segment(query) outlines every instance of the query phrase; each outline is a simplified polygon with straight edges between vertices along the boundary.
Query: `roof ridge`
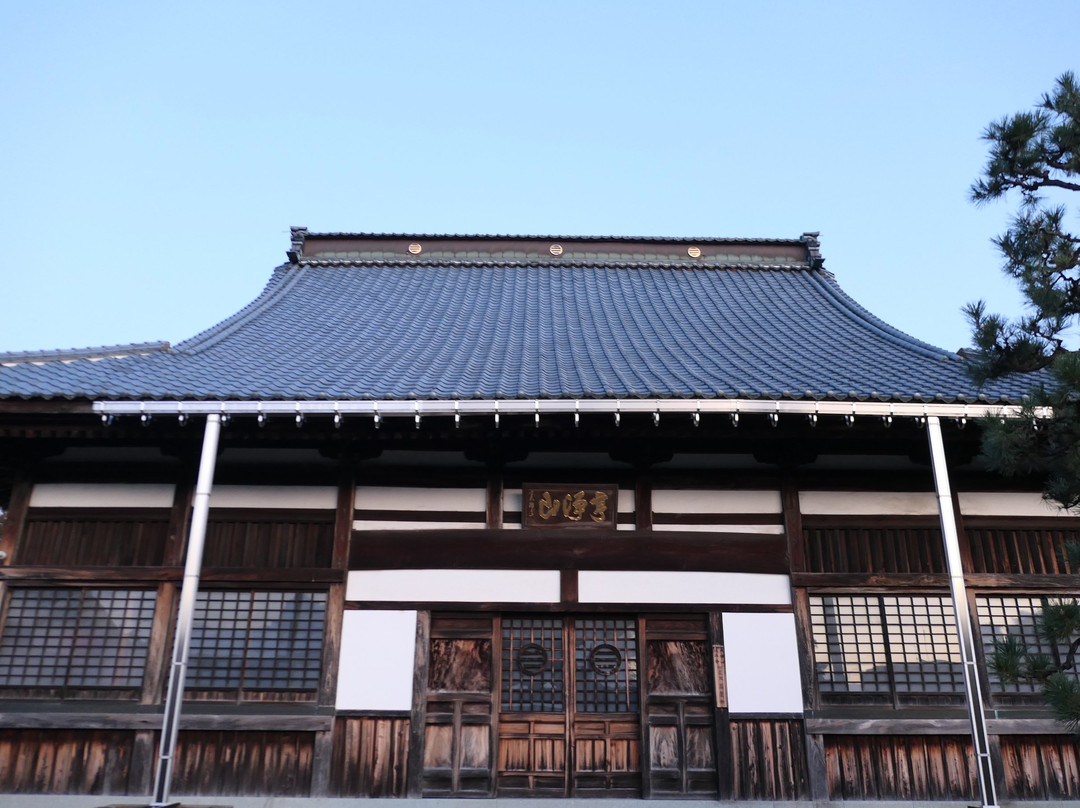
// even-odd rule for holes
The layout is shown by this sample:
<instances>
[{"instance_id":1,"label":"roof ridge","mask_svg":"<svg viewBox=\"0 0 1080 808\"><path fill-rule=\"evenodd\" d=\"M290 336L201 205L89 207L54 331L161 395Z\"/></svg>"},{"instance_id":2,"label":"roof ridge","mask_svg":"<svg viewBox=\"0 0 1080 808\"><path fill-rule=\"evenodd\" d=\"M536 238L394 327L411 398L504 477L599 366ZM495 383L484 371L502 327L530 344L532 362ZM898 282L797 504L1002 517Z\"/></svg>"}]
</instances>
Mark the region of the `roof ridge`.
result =
<instances>
[{"instance_id":1,"label":"roof ridge","mask_svg":"<svg viewBox=\"0 0 1080 808\"><path fill-rule=\"evenodd\" d=\"M57 361L71 361L83 359L91 360L109 358L119 358L132 355L144 355L172 350L169 341L150 341L152 342L132 343L72 349L38 350L6 352L0 352L0 365L8 365Z\"/></svg>"},{"instance_id":2,"label":"roof ridge","mask_svg":"<svg viewBox=\"0 0 1080 808\"><path fill-rule=\"evenodd\" d=\"M929 358L940 360L945 359L963 362L963 358L954 352L930 344L894 327L872 313L848 295L842 288L831 273L823 271L819 273L810 273L810 277L838 302L842 308L880 335L895 345L914 350Z\"/></svg>"},{"instance_id":3,"label":"roof ridge","mask_svg":"<svg viewBox=\"0 0 1080 808\"><path fill-rule=\"evenodd\" d=\"M319 258L305 258L298 261L297 266L332 267L357 266L398 267L513 268L558 267L656 269L703 270L714 269L762 269L776 271L810 271L810 266L804 262L727 262L693 263L685 261L637 261L580 259L482 260L419 259L403 258L399 259Z\"/></svg>"},{"instance_id":4,"label":"roof ridge","mask_svg":"<svg viewBox=\"0 0 1080 808\"><path fill-rule=\"evenodd\" d=\"M588 242L597 241L615 241L657 243L711 243L802 244L808 243L804 237L793 238L711 237L655 236L639 237L612 235L555 235L533 234L462 234L363 232L317 232L304 230L304 237L357 238L431 239L479 239L554 240Z\"/></svg>"},{"instance_id":5,"label":"roof ridge","mask_svg":"<svg viewBox=\"0 0 1080 808\"><path fill-rule=\"evenodd\" d=\"M226 319L178 344L175 350L187 353L194 353L210 347L234 332L253 317L276 302L290 290L302 278L304 266L297 271L289 272L290 264L282 264L276 268L263 290L252 302Z\"/></svg>"}]
</instances>

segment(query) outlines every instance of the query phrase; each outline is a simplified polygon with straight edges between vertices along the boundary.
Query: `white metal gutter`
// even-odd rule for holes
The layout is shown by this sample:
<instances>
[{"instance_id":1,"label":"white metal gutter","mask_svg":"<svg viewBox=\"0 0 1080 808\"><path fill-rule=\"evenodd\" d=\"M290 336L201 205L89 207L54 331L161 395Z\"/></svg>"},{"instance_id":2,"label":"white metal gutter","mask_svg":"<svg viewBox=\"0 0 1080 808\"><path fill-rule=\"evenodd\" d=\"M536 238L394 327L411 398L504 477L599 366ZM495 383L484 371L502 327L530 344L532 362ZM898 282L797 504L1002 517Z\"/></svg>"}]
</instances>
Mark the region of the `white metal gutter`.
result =
<instances>
[{"instance_id":1,"label":"white metal gutter","mask_svg":"<svg viewBox=\"0 0 1080 808\"><path fill-rule=\"evenodd\" d=\"M582 399L354 400L141 400L103 400L94 402L93 410L103 416L130 416L251 415L278 416L289 415L368 416L372 417L585 414L731 414L921 418L978 418L986 416L1016 418L1024 415L1020 405L972 403L731 399L640 399L587 398ZM1035 417L1048 418L1051 414L1049 408L1036 409Z\"/></svg>"}]
</instances>

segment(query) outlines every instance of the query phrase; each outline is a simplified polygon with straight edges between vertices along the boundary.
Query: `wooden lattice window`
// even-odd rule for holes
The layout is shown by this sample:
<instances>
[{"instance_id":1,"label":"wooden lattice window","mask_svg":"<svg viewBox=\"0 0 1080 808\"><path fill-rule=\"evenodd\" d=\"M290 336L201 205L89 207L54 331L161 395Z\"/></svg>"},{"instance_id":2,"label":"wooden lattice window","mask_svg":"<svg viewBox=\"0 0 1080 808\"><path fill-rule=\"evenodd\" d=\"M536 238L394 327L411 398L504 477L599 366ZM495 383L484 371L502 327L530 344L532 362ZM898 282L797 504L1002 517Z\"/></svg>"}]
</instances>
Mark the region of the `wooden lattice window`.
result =
<instances>
[{"instance_id":1,"label":"wooden lattice window","mask_svg":"<svg viewBox=\"0 0 1080 808\"><path fill-rule=\"evenodd\" d=\"M0 646L0 687L15 687L93 689L141 687L144 676L157 592L146 590L82 588L15 588L9 594Z\"/></svg>"},{"instance_id":2,"label":"wooden lattice window","mask_svg":"<svg viewBox=\"0 0 1080 808\"><path fill-rule=\"evenodd\" d=\"M327 597L325 592L247 591L200 591L196 604L187 683L193 688L261 690L315 690L319 685Z\"/></svg>"},{"instance_id":3,"label":"wooden lattice window","mask_svg":"<svg viewBox=\"0 0 1080 808\"><path fill-rule=\"evenodd\" d=\"M638 711L638 690L637 635L636 621L631 619L611 619L591 618L575 620L575 666L576 710L580 713L614 713Z\"/></svg>"},{"instance_id":4,"label":"wooden lattice window","mask_svg":"<svg viewBox=\"0 0 1080 808\"><path fill-rule=\"evenodd\" d=\"M532 618L505 618L502 624L502 649L504 674L502 680L502 710L516 712L564 712L564 643L562 619Z\"/></svg>"},{"instance_id":5,"label":"wooden lattice window","mask_svg":"<svg viewBox=\"0 0 1080 808\"><path fill-rule=\"evenodd\" d=\"M952 607L948 598L937 596L847 596L819 595L810 597L815 666L819 693L825 702L884 701L894 698L899 701L914 700L928 695L947 699L962 696L964 689L962 665Z\"/></svg>"},{"instance_id":6,"label":"wooden lattice window","mask_svg":"<svg viewBox=\"0 0 1080 808\"><path fill-rule=\"evenodd\" d=\"M984 649L987 656L993 653L995 642L1010 637L1015 637L1028 647L1029 653L1044 655L1056 666L1060 666L1068 653L1068 643L1055 645L1044 638L1039 629L1040 614L1047 604L1074 600L1041 596L979 596L977 602L978 617ZM991 671L990 676L991 691L996 694L1015 694L1038 693L1042 690L1038 683L1021 681L1011 683L1003 681ZM1068 672L1071 676L1080 677L1075 669Z\"/></svg>"}]
</instances>

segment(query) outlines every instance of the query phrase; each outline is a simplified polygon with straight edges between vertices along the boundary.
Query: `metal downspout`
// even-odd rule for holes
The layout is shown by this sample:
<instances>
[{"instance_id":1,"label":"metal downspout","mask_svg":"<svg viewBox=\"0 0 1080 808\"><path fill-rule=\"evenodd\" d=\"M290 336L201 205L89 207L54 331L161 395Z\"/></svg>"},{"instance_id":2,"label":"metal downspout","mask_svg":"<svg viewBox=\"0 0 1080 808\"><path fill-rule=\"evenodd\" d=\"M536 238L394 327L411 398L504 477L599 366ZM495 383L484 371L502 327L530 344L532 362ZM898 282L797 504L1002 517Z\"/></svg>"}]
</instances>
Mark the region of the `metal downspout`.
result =
<instances>
[{"instance_id":1,"label":"metal downspout","mask_svg":"<svg viewBox=\"0 0 1080 808\"><path fill-rule=\"evenodd\" d=\"M209 508L221 426L221 415L209 414L207 418L193 506L184 573L179 604L170 676L164 712L158 761L154 782L152 808L161 808L172 805L168 800L182 706L195 605L199 586Z\"/></svg>"},{"instance_id":2,"label":"metal downspout","mask_svg":"<svg viewBox=\"0 0 1080 808\"><path fill-rule=\"evenodd\" d=\"M976 662L975 641L964 579L961 555L939 416L927 417L927 426L942 534L944 543L951 594L961 653L967 704L975 753L982 804L986 808L996 808L998 803L978 667Z\"/></svg>"}]
</instances>

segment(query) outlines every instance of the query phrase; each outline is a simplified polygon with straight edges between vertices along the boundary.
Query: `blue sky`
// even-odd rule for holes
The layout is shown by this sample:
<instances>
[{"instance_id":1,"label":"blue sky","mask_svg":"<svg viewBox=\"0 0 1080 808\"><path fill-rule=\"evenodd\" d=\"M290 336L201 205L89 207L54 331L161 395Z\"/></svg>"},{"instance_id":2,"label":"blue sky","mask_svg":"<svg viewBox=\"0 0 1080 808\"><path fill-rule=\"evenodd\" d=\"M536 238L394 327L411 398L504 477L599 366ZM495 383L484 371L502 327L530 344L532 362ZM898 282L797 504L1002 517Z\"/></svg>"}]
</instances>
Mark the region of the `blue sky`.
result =
<instances>
[{"instance_id":1,"label":"blue sky","mask_svg":"<svg viewBox=\"0 0 1080 808\"><path fill-rule=\"evenodd\" d=\"M61 348L187 338L236 311L256 296L287 249L290 224L319 231L789 237L820 229L825 263L848 293L876 314L913 335L953 350L968 342L960 307L975 296L1014 313L1020 303L989 240L1003 229L1015 205L971 206L966 191L986 160L980 133L992 119L1032 106L1064 70L1080 71L1080 2L974 2L435 2L68 2L22 3L0 2L0 237L7 253L0 267L0 351Z\"/></svg>"}]
</instances>

